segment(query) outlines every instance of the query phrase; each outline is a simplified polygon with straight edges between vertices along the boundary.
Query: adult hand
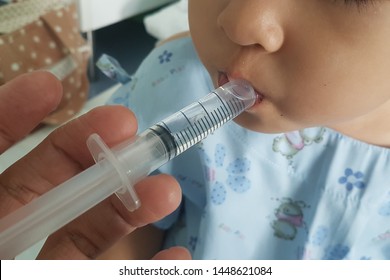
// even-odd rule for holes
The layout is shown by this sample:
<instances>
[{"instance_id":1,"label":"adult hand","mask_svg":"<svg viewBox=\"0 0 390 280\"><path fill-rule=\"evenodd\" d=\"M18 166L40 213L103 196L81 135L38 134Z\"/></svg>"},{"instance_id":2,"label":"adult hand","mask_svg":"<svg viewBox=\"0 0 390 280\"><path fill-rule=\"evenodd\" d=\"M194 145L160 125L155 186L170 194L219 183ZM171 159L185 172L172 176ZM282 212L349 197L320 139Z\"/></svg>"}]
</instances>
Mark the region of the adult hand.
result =
<instances>
[{"instance_id":1,"label":"adult hand","mask_svg":"<svg viewBox=\"0 0 390 280\"><path fill-rule=\"evenodd\" d=\"M5 171L0 176L0 218L12 212L93 164L93 160L85 144L88 136L93 133L99 134L110 147L134 135L137 129L135 117L129 110L121 106L106 106L97 108L59 128L52 133L32 151ZM46 259L94 259L121 238L137 228L160 219L173 211L180 204L181 192L177 182L168 175L150 176L135 186L142 203L141 207L136 212L128 212L114 194L50 236L47 240L38 257ZM48 114L55 109L61 99L62 89L60 82L48 72L34 72L19 77L0 87L0 154L7 150L10 146L28 134ZM189 259L189 253L181 248L173 248L156 254L156 259Z\"/></svg>"}]
</instances>

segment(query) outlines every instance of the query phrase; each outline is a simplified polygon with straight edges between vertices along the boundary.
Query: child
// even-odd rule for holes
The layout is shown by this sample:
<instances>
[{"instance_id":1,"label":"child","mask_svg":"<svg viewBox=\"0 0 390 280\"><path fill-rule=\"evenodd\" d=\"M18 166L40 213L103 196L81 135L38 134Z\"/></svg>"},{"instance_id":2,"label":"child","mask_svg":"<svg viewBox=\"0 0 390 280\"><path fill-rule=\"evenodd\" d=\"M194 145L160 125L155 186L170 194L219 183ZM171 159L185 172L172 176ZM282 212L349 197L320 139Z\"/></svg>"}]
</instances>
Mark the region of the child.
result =
<instances>
[{"instance_id":1,"label":"child","mask_svg":"<svg viewBox=\"0 0 390 280\"><path fill-rule=\"evenodd\" d=\"M182 187L184 197L180 208L156 225L167 232L164 246L181 245L187 247L195 259L390 259L390 157L388 148L390 144L390 84L389 80L390 68L390 1L342 0L282 0L189 0L189 18L191 37L171 41L157 48L147 57L130 82L112 97L111 102L125 104L135 111L142 130L230 80L239 78L248 80L256 89L260 102L192 149L163 167L161 171L175 175Z\"/></svg>"}]
</instances>

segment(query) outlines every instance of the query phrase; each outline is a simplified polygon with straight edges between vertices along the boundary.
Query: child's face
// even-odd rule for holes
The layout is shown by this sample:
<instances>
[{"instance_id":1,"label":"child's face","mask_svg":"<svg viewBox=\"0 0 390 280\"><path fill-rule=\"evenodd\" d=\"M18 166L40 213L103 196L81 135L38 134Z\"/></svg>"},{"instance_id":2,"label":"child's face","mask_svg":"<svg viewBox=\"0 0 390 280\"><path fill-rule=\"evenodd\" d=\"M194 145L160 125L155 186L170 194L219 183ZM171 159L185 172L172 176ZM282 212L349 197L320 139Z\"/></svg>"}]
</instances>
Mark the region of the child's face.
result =
<instances>
[{"instance_id":1,"label":"child's face","mask_svg":"<svg viewBox=\"0 0 390 280\"><path fill-rule=\"evenodd\" d=\"M254 130L266 132L278 132L299 129L306 127L322 125L336 128L353 126L361 120L371 120L387 107L390 96L390 1L352 0L189 0L190 27L192 36L199 55L209 72L216 86L225 83L226 79L243 78L249 80L263 97L263 101L236 119L239 124Z\"/></svg>"}]
</instances>

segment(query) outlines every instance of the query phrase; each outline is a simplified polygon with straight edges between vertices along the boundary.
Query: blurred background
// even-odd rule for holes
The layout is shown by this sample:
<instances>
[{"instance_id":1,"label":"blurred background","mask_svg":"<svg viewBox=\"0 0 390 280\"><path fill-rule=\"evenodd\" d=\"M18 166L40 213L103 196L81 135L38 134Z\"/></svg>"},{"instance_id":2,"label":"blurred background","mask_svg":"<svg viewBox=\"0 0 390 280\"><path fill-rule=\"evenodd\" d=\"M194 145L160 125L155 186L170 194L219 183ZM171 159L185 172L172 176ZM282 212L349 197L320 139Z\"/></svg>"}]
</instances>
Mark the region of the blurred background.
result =
<instances>
[{"instance_id":1,"label":"blurred background","mask_svg":"<svg viewBox=\"0 0 390 280\"><path fill-rule=\"evenodd\" d=\"M111 1L101 0L0 0L0 66L0 85L25 72L45 68L51 71L59 62L59 56L70 55L89 56L86 46L83 46L82 39L77 42L75 38L81 36L86 39L91 51L87 69L90 86L88 98L94 97L106 89L110 82L95 68L95 63L103 53L109 54L118 60L126 71L132 73L155 45L157 41L162 40L178 32L188 30L187 15L187 0L115 0ZM69 72L63 71L57 74L65 85L69 77ZM85 59L79 57L80 61L76 64L78 69L83 67ZM56 58L49 57L50 48L53 51L57 50ZM45 41L49 42L51 46L48 50ZM77 15L72 13L76 10ZM68 32L73 34L68 36ZM62 49L66 49L67 54ZM62 55L57 53L62 51Z\"/></svg>"},{"instance_id":2,"label":"blurred background","mask_svg":"<svg viewBox=\"0 0 390 280\"><path fill-rule=\"evenodd\" d=\"M126 71L131 74L135 71L142 60L150 51L159 40L163 40L176 33L188 30L187 15L187 0L116 0L112 1L100 0L79 0L80 28L93 47L93 53L90 67L90 97L93 97L107 89L113 82L106 77L94 65L99 57L104 53L115 57Z\"/></svg>"}]
</instances>

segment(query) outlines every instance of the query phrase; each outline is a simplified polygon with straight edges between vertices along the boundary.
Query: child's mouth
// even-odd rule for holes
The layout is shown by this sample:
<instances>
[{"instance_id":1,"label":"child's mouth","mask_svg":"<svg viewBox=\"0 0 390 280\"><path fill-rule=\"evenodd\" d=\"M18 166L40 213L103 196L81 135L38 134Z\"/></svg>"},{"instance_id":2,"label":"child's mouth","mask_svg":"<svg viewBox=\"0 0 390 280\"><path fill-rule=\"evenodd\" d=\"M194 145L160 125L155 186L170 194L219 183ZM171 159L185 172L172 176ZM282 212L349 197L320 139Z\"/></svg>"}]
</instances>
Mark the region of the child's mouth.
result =
<instances>
[{"instance_id":1,"label":"child's mouth","mask_svg":"<svg viewBox=\"0 0 390 280\"><path fill-rule=\"evenodd\" d=\"M223 72L219 72L218 79L218 86L221 86L227 83L231 80L235 80L234 79L230 79L228 75L227 74ZM254 106L262 102L264 98L264 95L255 89L254 88L256 95L256 101L254 105L252 106Z\"/></svg>"}]
</instances>

